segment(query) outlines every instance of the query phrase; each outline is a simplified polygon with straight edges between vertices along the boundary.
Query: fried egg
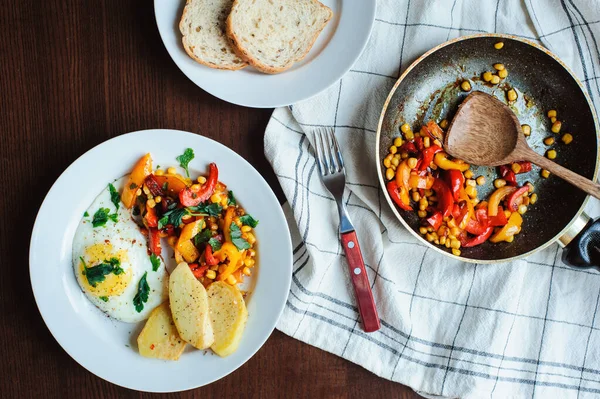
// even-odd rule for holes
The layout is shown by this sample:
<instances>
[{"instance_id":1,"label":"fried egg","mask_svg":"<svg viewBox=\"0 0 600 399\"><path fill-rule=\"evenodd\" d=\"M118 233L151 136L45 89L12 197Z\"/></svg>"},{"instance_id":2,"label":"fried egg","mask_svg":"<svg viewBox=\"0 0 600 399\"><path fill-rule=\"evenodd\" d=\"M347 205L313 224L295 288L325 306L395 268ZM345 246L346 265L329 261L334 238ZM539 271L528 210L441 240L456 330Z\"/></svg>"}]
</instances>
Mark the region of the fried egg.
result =
<instances>
[{"instance_id":1,"label":"fried egg","mask_svg":"<svg viewBox=\"0 0 600 399\"><path fill-rule=\"evenodd\" d=\"M155 259L155 263L161 263L155 272L149 255L146 237L132 218L130 210L125 208L115 192L111 200L111 191L108 186L98 196L87 210L76 231L73 242L73 265L76 278L81 288L89 300L101 310L110 316L120 321L134 323L148 318L151 311L168 297L168 275L163 261L159 258ZM127 181L126 177L113 182L116 192L120 193L123 185ZM118 201L119 205L118 211L113 201Z\"/></svg>"}]
</instances>

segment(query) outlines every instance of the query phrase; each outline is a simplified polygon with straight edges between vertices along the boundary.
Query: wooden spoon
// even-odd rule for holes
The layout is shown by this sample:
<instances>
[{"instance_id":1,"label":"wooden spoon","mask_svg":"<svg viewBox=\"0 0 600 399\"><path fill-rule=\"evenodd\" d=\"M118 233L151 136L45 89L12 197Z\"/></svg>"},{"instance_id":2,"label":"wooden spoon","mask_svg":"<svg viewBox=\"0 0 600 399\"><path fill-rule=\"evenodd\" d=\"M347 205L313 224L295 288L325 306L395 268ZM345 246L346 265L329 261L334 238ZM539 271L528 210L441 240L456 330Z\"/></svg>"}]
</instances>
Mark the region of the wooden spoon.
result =
<instances>
[{"instance_id":1,"label":"wooden spoon","mask_svg":"<svg viewBox=\"0 0 600 399\"><path fill-rule=\"evenodd\" d=\"M529 161L549 171L591 195L600 199L600 185L565 168L535 152L529 147L522 131L520 122L508 106L496 98L483 92L475 91L467 96L460 106L448 129L443 146L448 154L472 164L486 166L497 166L511 163L517 161Z\"/></svg>"}]
</instances>

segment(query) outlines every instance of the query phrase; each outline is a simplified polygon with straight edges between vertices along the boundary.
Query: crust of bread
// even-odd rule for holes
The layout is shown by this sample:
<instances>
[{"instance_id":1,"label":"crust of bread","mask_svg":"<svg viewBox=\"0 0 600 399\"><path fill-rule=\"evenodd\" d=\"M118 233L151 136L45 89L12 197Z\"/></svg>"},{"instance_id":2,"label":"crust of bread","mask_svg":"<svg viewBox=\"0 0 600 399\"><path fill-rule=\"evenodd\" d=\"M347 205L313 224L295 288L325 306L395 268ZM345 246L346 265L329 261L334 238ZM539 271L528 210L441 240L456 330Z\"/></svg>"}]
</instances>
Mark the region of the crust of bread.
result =
<instances>
[{"instance_id":1,"label":"crust of bread","mask_svg":"<svg viewBox=\"0 0 600 399\"><path fill-rule=\"evenodd\" d=\"M232 42L234 51L238 56L240 58L261 72L269 74L276 74L284 71L292 67L293 64L302 60L309 53L318 37L329 22L333 15L333 11L328 7L324 5L317 0L310 0L311 2L328 11L329 16L315 33L305 51L302 55L282 67L273 67L265 64L250 56L235 33L232 26L231 17L233 13L230 13L226 21L226 33ZM234 0L232 7L232 12L236 7L240 0Z\"/></svg>"},{"instance_id":2,"label":"crust of bread","mask_svg":"<svg viewBox=\"0 0 600 399\"><path fill-rule=\"evenodd\" d=\"M182 32L184 32L184 22L186 15L188 11L188 6L191 0L186 0L186 4L182 13L178 27L182 36L182 44L184 49L188 56L198 63L209 67L214 69L229 70L233 71L238 70L245 68L249 64L245 63L241 63L237 66L220 65L205 61L199 58L191 51L190 52L189 46L186 42L186 35ZM235 53L239 56L237 48L233 45L232 47ZM245 61L243 57L239 57L241 58Z\"/></svg>"}]
</instances>

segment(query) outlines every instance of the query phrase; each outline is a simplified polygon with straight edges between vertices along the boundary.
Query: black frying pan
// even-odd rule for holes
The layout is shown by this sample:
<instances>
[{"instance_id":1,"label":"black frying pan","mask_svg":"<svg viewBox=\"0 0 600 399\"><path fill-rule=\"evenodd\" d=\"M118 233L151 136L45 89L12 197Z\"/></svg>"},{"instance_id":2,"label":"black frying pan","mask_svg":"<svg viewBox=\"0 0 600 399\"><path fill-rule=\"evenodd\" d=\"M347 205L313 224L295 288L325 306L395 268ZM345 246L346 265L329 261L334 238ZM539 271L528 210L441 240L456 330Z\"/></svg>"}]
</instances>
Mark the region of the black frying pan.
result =
<instances>
[{"instance_id":1,"label":"black frying pan","mask_svg":"<svg viewBox=\"0 0 600 399\"><path fill-rule=\"evenodd\" d=\"M563 63L546 49L533 43L507 35L485 34L458 38L434 48L413 63L396 82L387 99L380 118L377 135L377 165L381 185L385 187L385 169L381 163L394 139L401 134L399 128L405 122L411 124L414 131L429 120L451 120L458 106L467 95L459 86L464 79L469 79L473 89L492 94L505 101L505 89L512 87L518 90L519 97L513 109L522 124L529 124L533 129L527 143L541 155L549 148L542 143L543 139L551 135L556 138L557 162L583 176L595 181L598 164L598 122L590 100L579 81ZM473 262L488 263L522 257L545 247L558 240L568 248L563 257L569 263L584 266L593 265L600 266L600 223L594 224L582 212L588 195L555 176L545 179L540 176L540 169L534 166L532 172L517 175L519 186L528 181L534 184L539 200L525 213L522 231L512 243L485 243L477 247L461 249L460 259ZM455 258L448 249L428 242L419 234L420 220L416 213L399 210L384 189L386 198L399 220L424 243ZM574 139L570 145L563 145L559 136L550 132L550 122L546 115L549 109L557 109L559 120L563 121L563 132L572 132ZM495 168L473 166L475 176L486 175L486 185L477 187L479 199L486 197L494 190L493 180L499 177ZM491 86L481 79L482 72L493 71L494 63L503 63L509 71L508 77L499 85ZM501 50L495 49L494 44L501 41L505 44Z\"/></svg>"}]
</instances>

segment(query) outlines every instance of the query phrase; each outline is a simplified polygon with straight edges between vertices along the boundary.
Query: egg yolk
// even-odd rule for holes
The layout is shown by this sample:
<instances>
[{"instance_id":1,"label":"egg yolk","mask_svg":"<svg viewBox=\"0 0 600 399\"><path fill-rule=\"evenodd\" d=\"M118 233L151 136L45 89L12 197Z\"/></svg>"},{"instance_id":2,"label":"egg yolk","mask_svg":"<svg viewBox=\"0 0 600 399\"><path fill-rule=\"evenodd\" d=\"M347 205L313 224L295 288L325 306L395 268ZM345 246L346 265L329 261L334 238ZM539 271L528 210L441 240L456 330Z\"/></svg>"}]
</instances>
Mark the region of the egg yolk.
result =
<instances>
[{"instance_id":1,"label":"egg yolk","mask_svg":"<svg viewBox=\"0 0 600 399\"><path fill-rule=\"evenodd\" d=\"M106 296L106 297L119 295L124 292L131 280L132 276L131 268L124 268L124 272L118 275L111 273L104 276L104 280L97 283L95 287L90 284L83 273L84 269L84 264L80 262L79 270L83 289L92 295L98 297ZM99 243L91 246L86 249L86 259L84 259L89 269L112 258L120 259L121 265L128 261L127 250L120 250L114 254L112 244L108 243Z\"/></svg>"}]
</instances>

